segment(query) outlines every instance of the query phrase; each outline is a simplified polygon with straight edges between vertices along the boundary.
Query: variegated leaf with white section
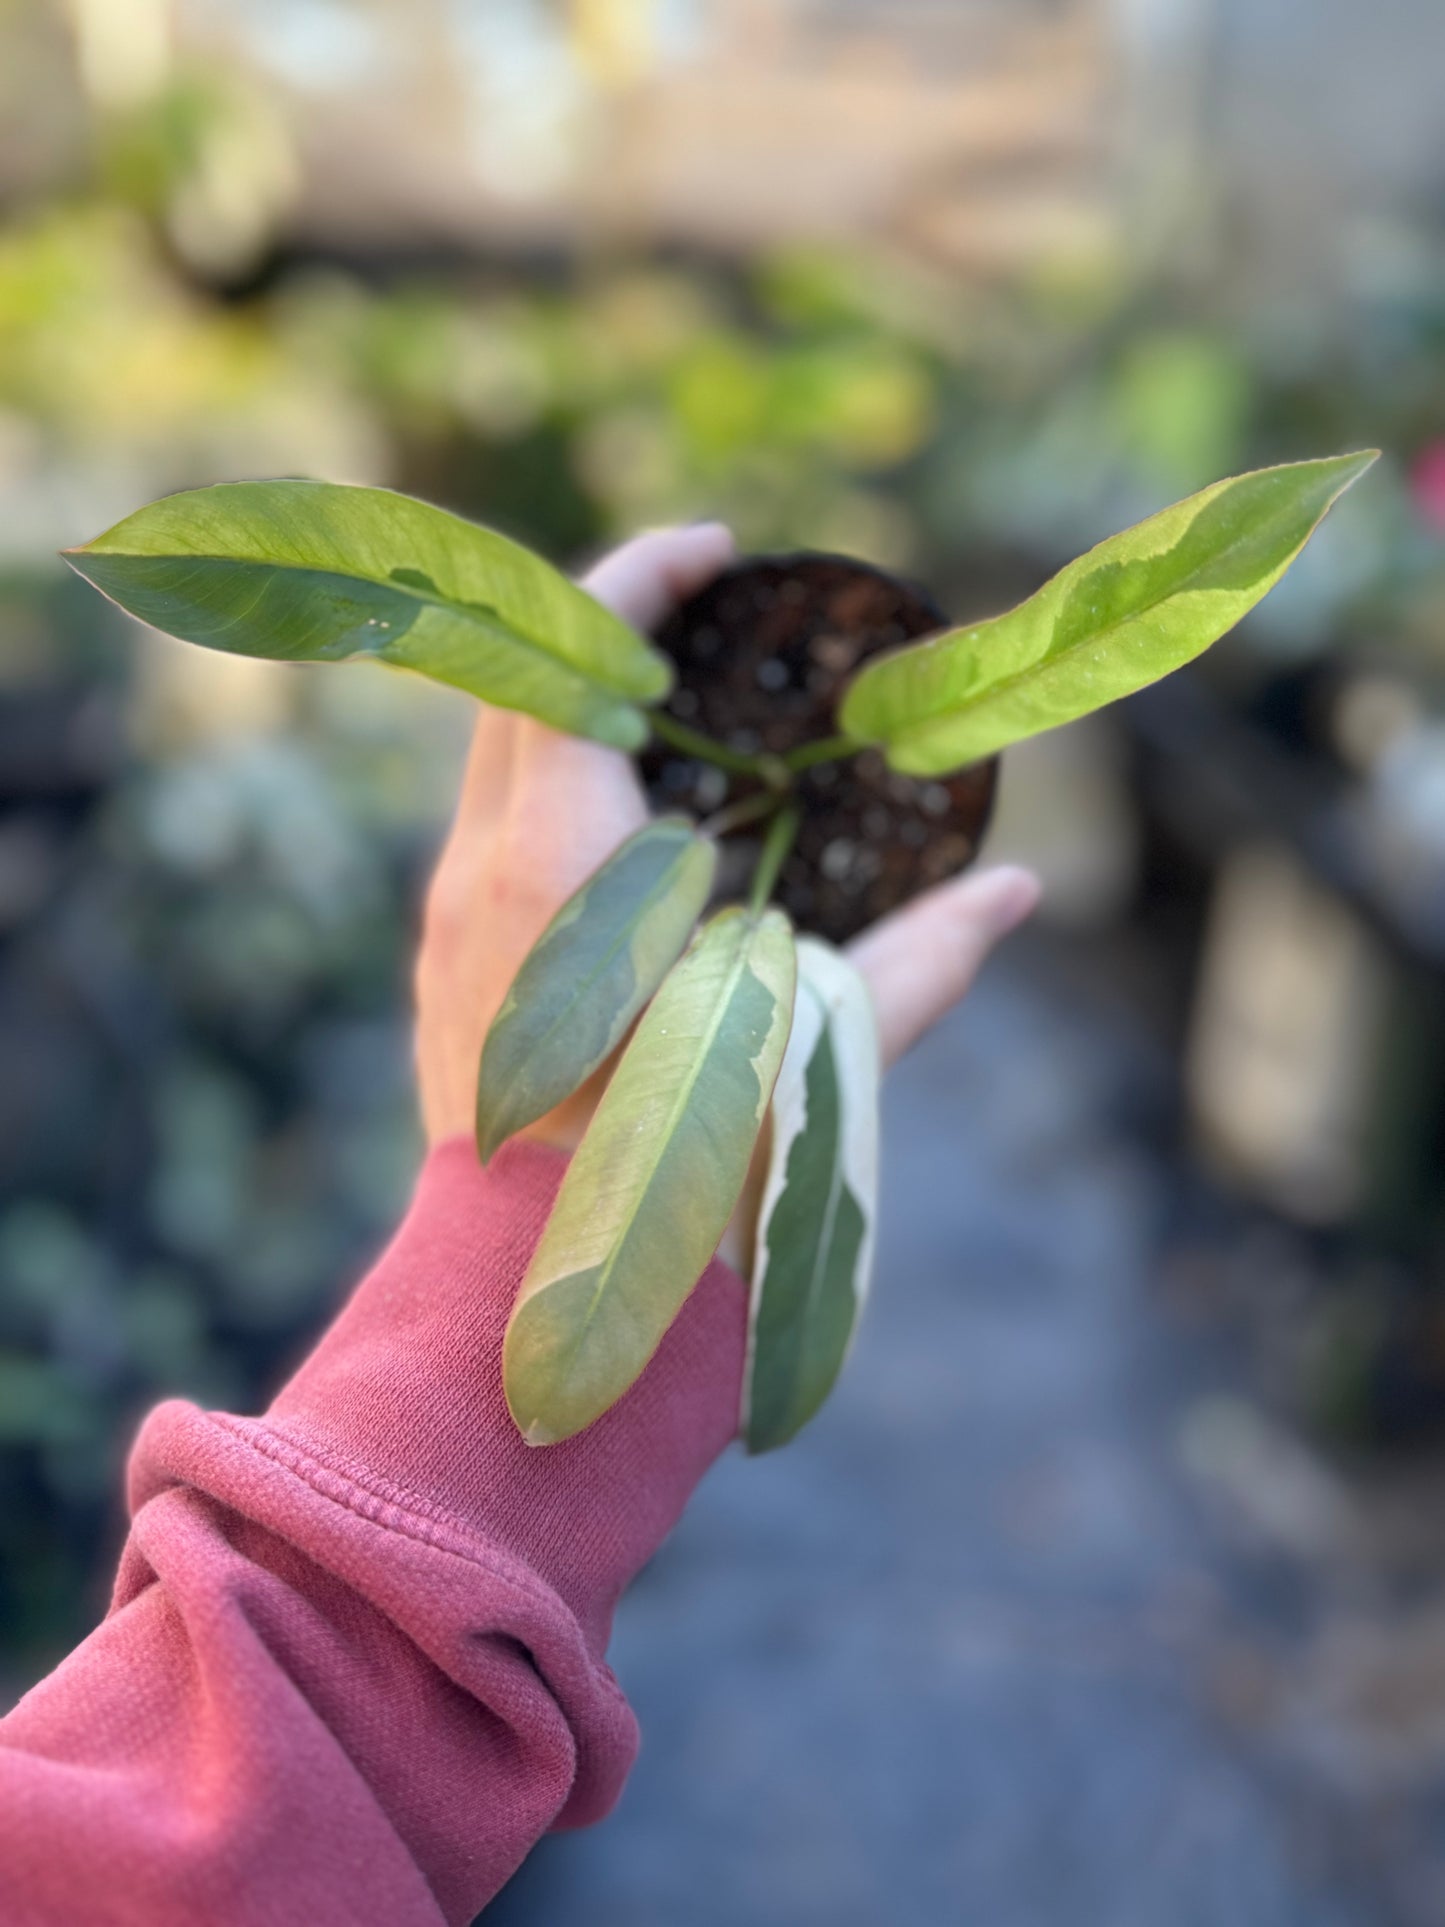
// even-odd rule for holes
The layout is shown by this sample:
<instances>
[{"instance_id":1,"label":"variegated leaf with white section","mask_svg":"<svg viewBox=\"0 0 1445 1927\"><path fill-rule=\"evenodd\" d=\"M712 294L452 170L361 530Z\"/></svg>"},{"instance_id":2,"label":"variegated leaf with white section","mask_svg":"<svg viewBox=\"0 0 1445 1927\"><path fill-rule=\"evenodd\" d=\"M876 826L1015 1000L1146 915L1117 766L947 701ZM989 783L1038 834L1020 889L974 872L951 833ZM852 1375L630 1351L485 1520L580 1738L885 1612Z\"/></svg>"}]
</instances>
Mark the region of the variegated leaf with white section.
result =
<instances>
[{"instance_id":1,"label":"variegated leaf with white section","mask_svg":"<svg viewBox=\"0 0 1445 1927\"><path fill-rule=\"evenodd\" d=\"M785 1444L819 1410L842 1367L866 1296L875 1238L877 1204L879 1052L870 994L858 972L840 953L818 939L804 938L798 943L798 985L793 1029L773 1097L769 1167L758 1220L741 1422L745 1444L754 1453Z\"/></svg>"}]
</instances>

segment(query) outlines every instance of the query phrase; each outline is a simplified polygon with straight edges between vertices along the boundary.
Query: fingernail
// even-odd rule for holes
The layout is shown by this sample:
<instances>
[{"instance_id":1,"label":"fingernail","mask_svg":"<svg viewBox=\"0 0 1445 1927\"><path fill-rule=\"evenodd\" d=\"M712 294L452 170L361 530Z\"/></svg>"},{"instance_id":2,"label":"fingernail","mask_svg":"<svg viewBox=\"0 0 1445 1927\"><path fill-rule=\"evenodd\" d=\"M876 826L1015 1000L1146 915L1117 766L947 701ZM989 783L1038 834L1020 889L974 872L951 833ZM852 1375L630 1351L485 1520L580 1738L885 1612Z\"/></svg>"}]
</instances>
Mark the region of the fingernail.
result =
<instances>
[{"instance_id":1,"label":"fingernail","mask_svg":"<svg viewBox=\"0 0 1445 1927\"><path fill-rule=\"evenodd\" d=\"M976 874L969 881L968 889L974 911L984 925L991 940L997 941L1027 920L1039 903L1042 892L1040 880L1032 871L1018 865L1002 865Z\"/></svg>"}]
</instances>

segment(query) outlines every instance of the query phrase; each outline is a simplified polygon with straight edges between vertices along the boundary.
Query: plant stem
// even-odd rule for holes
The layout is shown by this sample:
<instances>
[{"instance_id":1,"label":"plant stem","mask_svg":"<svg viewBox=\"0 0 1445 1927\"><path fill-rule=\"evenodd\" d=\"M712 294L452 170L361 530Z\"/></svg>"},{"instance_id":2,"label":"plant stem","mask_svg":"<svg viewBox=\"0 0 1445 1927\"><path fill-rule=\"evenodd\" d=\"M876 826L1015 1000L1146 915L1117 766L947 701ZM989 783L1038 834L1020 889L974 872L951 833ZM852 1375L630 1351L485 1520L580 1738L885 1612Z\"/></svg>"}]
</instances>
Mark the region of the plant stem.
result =
<instances>
[{"instance_id":1,"label":"plant stem","mask_svg":"<svg viewBox=\"0 0 1445 1927\"><path fill-rule=\"evenodd\" d=\"M766 780L759 758L732 750L660 711L653 710L649 718L654 735L662 741L684 753L733 773Z\"/></svg>"},{"instance_id":2,"label":"plant stem","mask_svg":"<svg viewBox=\"0 0 1445 1927\"><path fill-rule=\"evenodd\" d=\"M769 826L752 882L749 900L749 911L755 917L761 913L771 894L783 865L791 851L801 820L801 813L796 807L790 806L780 810Z\"/></svg>"},{"instance_id":3,"label":"plant stem","mask_svg":"<svg viewBox=\"0 0 1445 1927\"><path fill-rule=\"evenodd\" d=\"M781 799L776 791L764 790L741 798L715 812L699 825L700 833L710 836L723 836L760 818L772 815L780 806Z\"/></svg>"},{"instance_id":4,"label":"plant stem","mask_svg":"<svg viewBox=\"0 0 1445 1927\"><path fill-rule=\"evenodd\" d=\"M832 737L805 744L782 758L788 770L795 774L818 765L837 760L857 752L863 745L844 735Z\"/></svg>"}]
</instances>

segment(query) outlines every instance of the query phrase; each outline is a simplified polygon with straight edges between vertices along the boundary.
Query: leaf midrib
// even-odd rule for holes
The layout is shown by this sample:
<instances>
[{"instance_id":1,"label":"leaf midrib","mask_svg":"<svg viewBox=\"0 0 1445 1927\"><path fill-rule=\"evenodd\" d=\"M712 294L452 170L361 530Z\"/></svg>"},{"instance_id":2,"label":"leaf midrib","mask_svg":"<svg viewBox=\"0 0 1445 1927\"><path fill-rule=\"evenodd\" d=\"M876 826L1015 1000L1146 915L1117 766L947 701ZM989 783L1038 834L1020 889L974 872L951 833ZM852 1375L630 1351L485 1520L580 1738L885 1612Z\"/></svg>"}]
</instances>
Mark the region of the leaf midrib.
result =
<instances>
[{"instance_id":1,"label":"leaf midrib","mask_svg":"<svg viewBox=\"0 0 1445 1927\"><path fill-rule=\"evenodd\" d=\"M636 1194L636 1201L613 1239L611 1250L598 1269L598 1279L568 1355L569 1361L576 1358L618 1263L620 1255L667 1154L679 1122L702 1075L741 976L747 965L751 938L759 926L750 923L743 931L736 956L728 968L724 991L718 997L713 1016L703 1036L692 1075L684 1081L667 1115L666 1128L659 1136L659 1147Z\"/></svg>"},{"instance_id":2,"label":"leaf midrib","mask_svg":"<svg viewBox=\"0 0 1445 1927\"><path fill-rule=\"evenodd\" d=\"M1221 555L1217 555L1194 569L1184 581L1140 608L1079 638L1054 653L1046 652L1031 663L950 707L941 708L920 722L905 726L899 734L888 739L893 746L904 747L929 731L964 718L999 697L1003 697L1034 676L1070 659L1076 651L1099 643L1134 622L1140 621L1177 596L1192 592L1190 586L1205 569L1218 563ZM1339 494L1339 490L1316 516L1295 548L1295 554L1312 533ZM993 619L999 623L1023 612L1035 598L1031 597L1008 615ZM936 639L937 647L947 641L947 634ZM1045 594L1052 584L1046 584L1036 595ZM1286 558L1279 572L1288 567L1291 557ZM993 627L993 623L971 627ZM966 629L948 634L969 633Z\"/></svg>"}]
</instances>

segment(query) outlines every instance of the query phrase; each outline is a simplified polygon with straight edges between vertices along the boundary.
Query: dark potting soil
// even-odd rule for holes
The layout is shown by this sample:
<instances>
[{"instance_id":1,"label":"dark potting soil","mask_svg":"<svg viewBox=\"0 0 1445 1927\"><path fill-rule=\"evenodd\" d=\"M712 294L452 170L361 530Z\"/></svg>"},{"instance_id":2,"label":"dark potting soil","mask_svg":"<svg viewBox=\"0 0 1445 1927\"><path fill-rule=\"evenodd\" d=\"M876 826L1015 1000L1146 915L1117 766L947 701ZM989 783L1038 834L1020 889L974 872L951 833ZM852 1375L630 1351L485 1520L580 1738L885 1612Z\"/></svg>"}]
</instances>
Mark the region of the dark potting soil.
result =
<instances>
[{"instance_id":1,"label":"dark potting soil","mask_svg":"<svg viewBox=\"0 0 1445 1927\"><path fill-rule=\"evenodd\" d=\"M837 733L836 703L852 670L874 655L948 626L946 616L922 590L851 558L804 554L745 559L679 608L656 638L677 664L678 683L667 707L678 720L737 751L782 754ZM914 779L891 772L878 752L870 751L802 774L796 794L804 815L793 852L781 873L777 896L799 927L840 943L886 912L971 863L991 815L998 759L941 779ZM642 756L643 774L655 806L705 816L756 786L664 745L653 745ZM731 896L743 891L759 844L755 828L725 838L720 889Z\"/></svg>"}]
</instances>

